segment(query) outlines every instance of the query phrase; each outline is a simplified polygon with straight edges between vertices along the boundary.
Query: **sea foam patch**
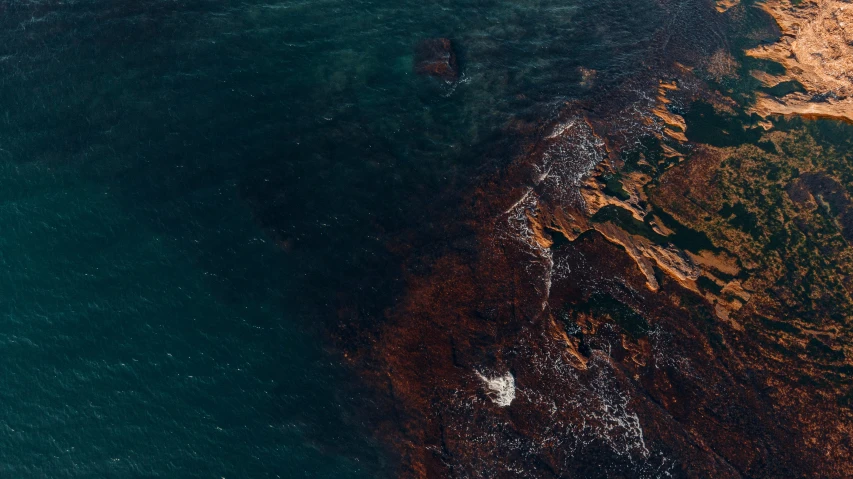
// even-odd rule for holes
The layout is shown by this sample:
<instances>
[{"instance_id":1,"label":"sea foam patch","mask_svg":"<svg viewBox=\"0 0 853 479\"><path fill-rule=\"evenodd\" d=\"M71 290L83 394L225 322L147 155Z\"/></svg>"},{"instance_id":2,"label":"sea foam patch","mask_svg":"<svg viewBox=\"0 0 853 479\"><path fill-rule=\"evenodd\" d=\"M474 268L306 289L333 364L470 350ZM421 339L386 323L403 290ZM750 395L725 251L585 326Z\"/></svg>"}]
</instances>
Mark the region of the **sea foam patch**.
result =
<instances>
[{"instance_id":1,"label":"sea foam patch","mask_svg":"<svg viewBox=\"0 0 853 479\"><path fill-rule=\"evenodd\" d=\"M486 387L487 391L487 395L494 403L500 407L505 407L510 405L514 399L516 390L515 385L514 376L508 372L503 375L492 378L489 378L477 371L476 374Z\"/></svg>"}]
</instances>

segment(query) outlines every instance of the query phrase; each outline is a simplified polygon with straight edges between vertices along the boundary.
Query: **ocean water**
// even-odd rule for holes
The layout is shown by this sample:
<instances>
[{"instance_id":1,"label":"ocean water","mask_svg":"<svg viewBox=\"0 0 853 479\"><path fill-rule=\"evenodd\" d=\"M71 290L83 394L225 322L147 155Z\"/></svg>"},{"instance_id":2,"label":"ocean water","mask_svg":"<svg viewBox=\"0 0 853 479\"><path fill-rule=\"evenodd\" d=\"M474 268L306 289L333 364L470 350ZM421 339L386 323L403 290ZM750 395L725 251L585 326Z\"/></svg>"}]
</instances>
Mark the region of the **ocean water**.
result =
<instances>
[{"instance_id":1,"label":"ocean water","mask_svg":"<svg viewBox=\"0 0 853 479\"><path fill-rule=\"evenodd\" d=\"M645 68L644 61L661 48L660 33L670 20L654 0L463 0L459 1L347 0L210 1L206 0L3 0L0 7L0 477L380 477L392 471L393 460L371 437L357 380L340 363L325 334L336 294L369 295L379 307L393 301L394 266L385 244L389 233L419 221L427 201L475 173L485 160L475 152L513 119L546 115L564 101L593 94L581 81L580 67L598 70L596 92ZM458 49L464 79L454 87L412 74L413 48L420 39L449 36Z\"/></svg>"}]
</instances>

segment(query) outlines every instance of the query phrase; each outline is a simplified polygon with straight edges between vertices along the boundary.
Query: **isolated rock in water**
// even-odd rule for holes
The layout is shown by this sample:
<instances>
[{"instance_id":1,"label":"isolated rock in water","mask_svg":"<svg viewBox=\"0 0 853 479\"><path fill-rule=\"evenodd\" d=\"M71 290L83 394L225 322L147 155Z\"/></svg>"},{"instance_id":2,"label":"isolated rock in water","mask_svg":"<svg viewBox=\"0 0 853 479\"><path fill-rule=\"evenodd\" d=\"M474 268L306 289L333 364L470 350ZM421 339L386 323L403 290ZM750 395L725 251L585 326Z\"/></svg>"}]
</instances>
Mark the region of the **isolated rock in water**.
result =
<instances>
[{"instance_id":1,"label":"isolated rock in water","mask_svg":"<svg viewBox=\"0 0 853 479\"><path fill-rule=\"evenodd\" d=\"M456 82L459 78L459 71L457 59L451 40L447 38L435 38L422 41L416 48L415 55L415 63L414 68L416 73L435 77L450 82Z\"/></svg>"}]
</instances>

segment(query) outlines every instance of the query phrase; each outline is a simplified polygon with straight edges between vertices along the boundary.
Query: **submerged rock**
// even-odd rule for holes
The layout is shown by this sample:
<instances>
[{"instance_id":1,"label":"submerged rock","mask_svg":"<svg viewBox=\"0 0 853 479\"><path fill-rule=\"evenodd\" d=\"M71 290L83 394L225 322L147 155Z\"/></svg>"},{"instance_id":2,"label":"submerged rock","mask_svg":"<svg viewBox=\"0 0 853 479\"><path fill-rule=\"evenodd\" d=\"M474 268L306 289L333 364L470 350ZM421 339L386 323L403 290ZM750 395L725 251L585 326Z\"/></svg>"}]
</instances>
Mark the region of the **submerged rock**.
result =
<instances>
[{"instance_id":1,"label":"submerged rock","mask_svg":"<svg viewBox=\"0 0 853 479\"><path fill-rule=\"evenodd\" d=\"M446 38L432 38L420 42L416 48L414 69L417 74L435 77L451 83L459 80L459 70L457 58L453 45L450 39Z\"/></svg>"}]
</instances>

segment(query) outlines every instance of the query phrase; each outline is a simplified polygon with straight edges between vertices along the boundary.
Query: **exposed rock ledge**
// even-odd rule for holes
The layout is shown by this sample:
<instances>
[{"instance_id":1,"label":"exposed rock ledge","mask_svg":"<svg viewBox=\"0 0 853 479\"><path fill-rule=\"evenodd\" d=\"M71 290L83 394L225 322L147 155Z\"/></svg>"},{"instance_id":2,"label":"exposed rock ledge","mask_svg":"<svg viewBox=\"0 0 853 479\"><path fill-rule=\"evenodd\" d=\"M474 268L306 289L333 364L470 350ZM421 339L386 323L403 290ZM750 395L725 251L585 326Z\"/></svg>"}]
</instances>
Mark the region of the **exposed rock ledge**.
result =
<instances>
[{"instance_id":1,"label":"exposed rock ledge","mask_svg":"<svg viewBox=\"0 0 853 479\"><path fill-rule=\"evenodd\" d=\"M716 10L721 13L723 13L736 6L740 4L740 0L716 0Z\"/></svg>"},{"instance_id":2,"label":"exposed rock ledge","mask_svg":"<svg viewBox=\"0 0 853 479\"><path fill-rule=\"evenodd\" d=\"M786 68L787 74L776 77L765 74L755 76L768 86L785 81L794 80L802 84L807 93L792 93L778 99L767 95L760 95L753 110L761 116L775 115L800 115L808 117L827 117L853 121L853 4L838 0L804 0L796 7L788 0L769 0L760 7L776 19L784 35L778 43L747 50L748 55L778 62Z\"/></svg>"}]
</instances>

